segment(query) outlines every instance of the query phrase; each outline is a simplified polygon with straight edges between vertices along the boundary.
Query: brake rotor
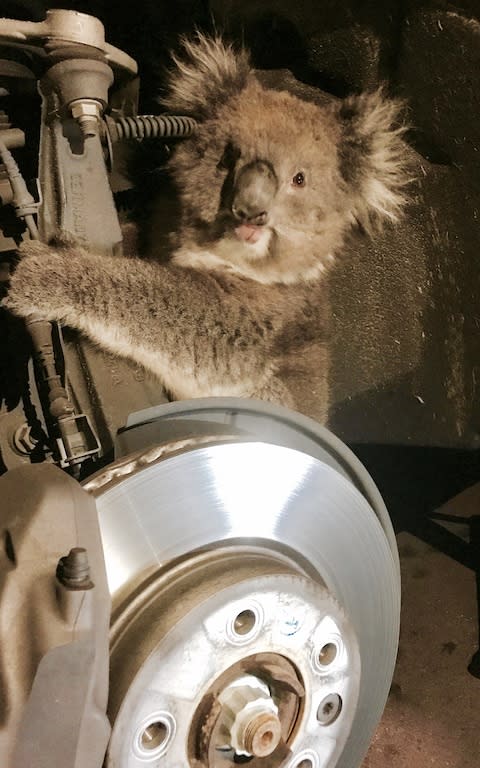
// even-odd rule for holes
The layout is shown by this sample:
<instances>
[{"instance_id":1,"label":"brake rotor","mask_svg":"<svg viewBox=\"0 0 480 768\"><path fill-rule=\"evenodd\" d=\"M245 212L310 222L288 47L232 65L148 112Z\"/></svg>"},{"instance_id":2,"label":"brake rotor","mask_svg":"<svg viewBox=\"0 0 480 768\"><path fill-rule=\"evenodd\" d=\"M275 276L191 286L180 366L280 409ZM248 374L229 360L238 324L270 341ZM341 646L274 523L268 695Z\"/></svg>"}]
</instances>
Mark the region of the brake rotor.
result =
<instances>
[{"instance_id":1,"label":"brake rotor","mask_svg":"<svg viewBox=\"0 0 480 768\"><path fill-rule=\"evenodd\" d=\"M226 401L220 419L224 434L212 434L215 420L205 402L184 407L195 415L194 436L170 438L110 467L86 485L96 496L109 584L113 599L110 716L113 726L106 766L125 768L136 766L222 768L242 762L270 768L359 768L384 707L393 674L397 648L400 604L398 557L389 519L370 479L345 447L317 424L283 409L242 401ZM272 444L272 430L257 427L282 421L284 435L273 440L296 445ZM155 427L166 435L165 421L160 418ZM204 427L199 430L197 421L203 406ZM176 417L182 404L175 404Z\"/></svg>"}]
</instances>

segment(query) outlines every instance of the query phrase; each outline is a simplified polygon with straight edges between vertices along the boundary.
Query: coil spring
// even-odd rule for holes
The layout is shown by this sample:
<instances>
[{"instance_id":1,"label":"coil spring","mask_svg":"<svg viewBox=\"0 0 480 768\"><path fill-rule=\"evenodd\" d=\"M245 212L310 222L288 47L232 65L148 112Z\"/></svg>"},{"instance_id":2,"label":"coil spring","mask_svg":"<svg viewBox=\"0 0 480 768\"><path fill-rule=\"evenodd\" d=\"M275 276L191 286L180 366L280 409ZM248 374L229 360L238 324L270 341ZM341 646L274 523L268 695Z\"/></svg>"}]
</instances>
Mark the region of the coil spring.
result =
<instances>
[{"instance_id":1,"label":"coil spring","mask_svg":"<svg viewBox=\"0 0 480 768\"><path fill-rule=\"evenodd\" d=\"M159 138L189 137L195 130L197 125L195 120L189 117L181 116L163 116L143 115L143 116L120 118L115 121L115 126L119 140Z\"/></svg>"}]
</instances>

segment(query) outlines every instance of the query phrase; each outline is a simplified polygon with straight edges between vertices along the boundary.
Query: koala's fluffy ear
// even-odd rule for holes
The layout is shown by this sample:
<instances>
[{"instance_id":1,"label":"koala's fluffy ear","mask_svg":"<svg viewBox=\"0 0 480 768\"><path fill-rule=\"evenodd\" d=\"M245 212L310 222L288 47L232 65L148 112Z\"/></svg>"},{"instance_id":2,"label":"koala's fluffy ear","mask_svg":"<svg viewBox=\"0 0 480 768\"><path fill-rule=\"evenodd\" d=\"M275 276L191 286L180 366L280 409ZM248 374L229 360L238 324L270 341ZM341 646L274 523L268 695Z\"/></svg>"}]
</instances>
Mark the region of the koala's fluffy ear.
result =
<instances>
[{"instance_id":1,"label":"koala's fluffy ear","mask_svg":"<svg viewBox=\"0 0 480 768\"><path fill-rule=\"evenodd\" d=\"M412 180L408 148L402 139L406 129L402 122L403 102L385 98L383 89L374 92L351 96L344 100L336 109L342 128L342 137L339 149L340 169L348 187L352 190L352 216L367 232L377 228L385 219L395 221L406 201L405 186Z\"/></svg>"},{"instance_id":2,"label":"koala's fluffy ear","mask_svg":"<svg viewBox=\"0 0 480 768\"><path fill-rule=\"evenodd\" d=\"M183 56L173 56L174 66L170 74L167 96L162 100L162 104L171 112L190 115L201 119L209 116L220 105L242 90L246 85L251 69L248 53L243 49L238 52L219 38L211 38L199 33L193 40L183 39Z\"/></svg>"}]
</instances>

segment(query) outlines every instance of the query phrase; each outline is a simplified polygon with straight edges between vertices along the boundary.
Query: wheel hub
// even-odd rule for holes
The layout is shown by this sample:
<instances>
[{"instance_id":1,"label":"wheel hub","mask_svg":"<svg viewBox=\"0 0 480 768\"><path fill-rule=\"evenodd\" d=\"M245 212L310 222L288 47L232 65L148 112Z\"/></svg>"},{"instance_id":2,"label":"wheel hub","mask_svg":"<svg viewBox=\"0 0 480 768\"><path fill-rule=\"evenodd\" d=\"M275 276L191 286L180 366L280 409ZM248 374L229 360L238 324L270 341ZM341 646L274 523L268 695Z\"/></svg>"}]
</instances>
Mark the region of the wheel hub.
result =
<instances>
[{"instance_id":1,"label":"wheel hub","mask_svg":"<svg viewBox=\"0 0 480 768\"><path fill-rule=\"evenodd\" d=\"M221 708L219 719L221 723L220 733L223 737L214 748L227 751L233 751L234 755L243 755L249 757L266 757L274 751L280 742L282 735L282 724L278 715L278 707L272 697L273 693L265 682L259 677L252 675L246 675L235 680L221 692L218 698Z\"/></svg>"},{"instance_id":2,"label":"wheel hub","mask_svg":"<svg viewBox=\"0 0 480 768\"><path fill-rule=\"evenodd\" d=\"M255 766L282 766L287 759L295 767L308 758L312 766L326 766L341 752L350 731L356 709L360 678L360 657L354 631L336 601L321 584L315 584L285 557L250 547L238 546L201 554L180 563L155 578L119 609L112 630L110 718L115 721L106 765L134 768L150 763L170 767L181 765L196 768L226 768L244 760ZM325 715L331 700L341 702L334 717Z\"/></svg>"}]
</instances>

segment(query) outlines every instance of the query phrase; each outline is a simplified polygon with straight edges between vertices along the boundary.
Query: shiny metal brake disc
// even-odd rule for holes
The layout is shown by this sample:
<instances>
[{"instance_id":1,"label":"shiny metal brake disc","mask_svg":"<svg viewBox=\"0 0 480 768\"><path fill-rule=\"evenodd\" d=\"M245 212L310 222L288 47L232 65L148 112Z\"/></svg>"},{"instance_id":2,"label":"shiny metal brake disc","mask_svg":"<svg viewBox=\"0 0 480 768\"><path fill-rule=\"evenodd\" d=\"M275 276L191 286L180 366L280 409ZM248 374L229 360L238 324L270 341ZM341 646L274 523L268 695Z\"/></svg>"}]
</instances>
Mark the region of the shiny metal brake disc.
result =
<instances>
[{"instance_id":1,"label":"shiny metal brake disc","mask_svg":"<svg viewBox=\"0 0 480 768\"><path fill-rule=\"evenodd\" d=\"M171 404L132 422L129 446L138 450L90 480L86 486L96 497L113 608L111 635L111 686L109 714L113 727L106 764L110 768L186 768L225 768L242 762L270 768L359 768L386 701L396 657L400 604L398 557L389 517L369 476L345 446L314 422L284 409L244 400L218 400Z\"/></svg>"}]
</instances>

